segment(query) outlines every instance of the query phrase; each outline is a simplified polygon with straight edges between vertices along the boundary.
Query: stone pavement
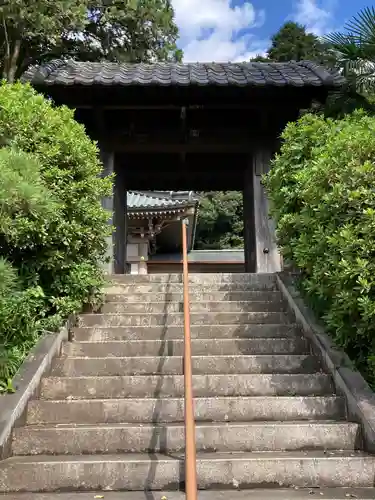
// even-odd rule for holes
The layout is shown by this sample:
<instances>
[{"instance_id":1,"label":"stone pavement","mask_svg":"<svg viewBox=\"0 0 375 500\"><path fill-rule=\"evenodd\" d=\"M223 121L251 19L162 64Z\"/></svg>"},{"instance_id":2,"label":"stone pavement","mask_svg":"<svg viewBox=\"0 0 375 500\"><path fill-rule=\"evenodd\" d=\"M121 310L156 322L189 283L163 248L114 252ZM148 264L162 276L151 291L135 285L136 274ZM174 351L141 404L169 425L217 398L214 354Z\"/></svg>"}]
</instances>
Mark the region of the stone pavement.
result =
<instances>
[{"instance_id":1,"label":"stone pavement","mask_svg":"<svg viewBox=\"0 0 375 500\"><path fill-rule=\"evenodd\" d=\"M310 499L333 500L347 500L351 498L359 500L375 499L375 489L371 488L356 488L350 489L344 488L332 489L270 489L264 490L260 489L256 489L244 491L199 491L198 500L299 500ZM101 500L185 500L185 493L169 491L167 492L97 492L73 493L64 493L14 494L0 495L0 499L11 500Z\"/></svg>"}]
</instances>

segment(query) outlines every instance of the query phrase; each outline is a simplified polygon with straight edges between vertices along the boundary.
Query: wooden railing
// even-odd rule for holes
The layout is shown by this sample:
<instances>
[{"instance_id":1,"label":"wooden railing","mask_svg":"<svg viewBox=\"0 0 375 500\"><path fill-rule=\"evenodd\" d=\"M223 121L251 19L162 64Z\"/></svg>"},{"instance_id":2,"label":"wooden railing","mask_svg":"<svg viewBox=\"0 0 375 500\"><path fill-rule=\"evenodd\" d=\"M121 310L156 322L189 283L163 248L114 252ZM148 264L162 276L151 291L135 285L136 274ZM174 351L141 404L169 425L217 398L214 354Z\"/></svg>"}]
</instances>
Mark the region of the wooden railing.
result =
<instances>
[{"instance_id":1,"label":"wooden railing","mask_svg":"<svg viewBox=\"0 0 375 500\"><path fill-rule=\"evenodd\" d=\"M197 500L197 484L196 461L196 444L195 423L193 393L192 382L192 352L191 343L190 320L189 283L187 248L187 231L188 219L183 219L182 224L183 269L183 295L184 317L184 377L185 399L185 482L186 500Z\"/></svg>"}]
</instances>

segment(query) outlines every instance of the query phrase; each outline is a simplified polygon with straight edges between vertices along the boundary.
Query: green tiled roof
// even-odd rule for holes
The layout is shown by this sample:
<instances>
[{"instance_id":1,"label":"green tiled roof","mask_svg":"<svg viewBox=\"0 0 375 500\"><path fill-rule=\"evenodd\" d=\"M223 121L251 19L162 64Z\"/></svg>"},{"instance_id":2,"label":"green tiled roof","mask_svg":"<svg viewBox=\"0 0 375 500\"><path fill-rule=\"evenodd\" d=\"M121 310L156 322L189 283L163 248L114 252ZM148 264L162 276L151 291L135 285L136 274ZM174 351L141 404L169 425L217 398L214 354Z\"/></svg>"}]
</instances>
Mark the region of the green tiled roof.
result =
<instances>
[{"instance_id":1,"label":"green tiled roof","mask_svg":"<svg viewBox=\"0 0 375 500\"><path fill-rule=\"evenodd\" d=\"M165 209L176 209L195 205L199 198L192 192L185 192L149 191L128 191L127 196L127 202L128 210L132 212L147 210L145 211Z\"/></svg>"}]
</instances>

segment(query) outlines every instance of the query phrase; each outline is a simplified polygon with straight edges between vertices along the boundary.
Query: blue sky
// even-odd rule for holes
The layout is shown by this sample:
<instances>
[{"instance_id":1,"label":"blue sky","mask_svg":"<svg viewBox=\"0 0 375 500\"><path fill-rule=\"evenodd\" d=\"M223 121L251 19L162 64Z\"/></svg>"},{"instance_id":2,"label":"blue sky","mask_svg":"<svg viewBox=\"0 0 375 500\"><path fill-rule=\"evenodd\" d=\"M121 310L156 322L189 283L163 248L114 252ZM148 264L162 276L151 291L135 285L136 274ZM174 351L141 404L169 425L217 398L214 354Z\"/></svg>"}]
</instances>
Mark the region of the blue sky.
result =
<instances>
[{"instance_id":1,"label":"blue sky","mask_svg":"<svg viewBox=\"0 0 375 500\"><path fill-rule=\"evenodd\" d=\"M374 4L364 0L221 0L172 0L175 11L177 24L180 30L179 46L184 49L184 58L185 62L236 61L244 61L255 55L264 53L269 45L269 39L285 21L292 20L306 25L309 31L321 35L331 31L342 29L346 22L361 9Z\"/></svg>"}]
</instances>

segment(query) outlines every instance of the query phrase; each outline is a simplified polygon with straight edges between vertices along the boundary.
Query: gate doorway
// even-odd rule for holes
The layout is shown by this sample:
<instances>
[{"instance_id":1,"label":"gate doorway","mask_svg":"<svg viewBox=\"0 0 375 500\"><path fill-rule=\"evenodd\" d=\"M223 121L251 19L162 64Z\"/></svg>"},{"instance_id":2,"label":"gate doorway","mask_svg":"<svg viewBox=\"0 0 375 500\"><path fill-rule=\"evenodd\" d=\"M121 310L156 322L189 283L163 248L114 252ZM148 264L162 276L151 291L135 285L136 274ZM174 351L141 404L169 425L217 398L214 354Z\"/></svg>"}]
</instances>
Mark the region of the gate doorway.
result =
<instances>
[{"instance_id":1,"label":"gate doorway","mask_svg":"<svg viewBox=\"0 0 375 500\"><path fill-rule=\"evenodd\" d=\"M89 135L98 141L104 166L104 175L116 173L113 196L102 203L113 215L110 221L115 227L112 240L108 241L109 272L122 273L127 271L127 238L128 232L127 191L138 190L154 190L175 191L192 189L196 191L219 190L241 190L244 198L244 247L246 272L272 272L280 270L280 258L275 241L273 223L269 216L268 200L261 183L261 176L269 170L271 157L279 146L279 136L286 123L297 118L301 109L307 109L313 101L324 102L329 91L343 85L343 78L312 62L260 63L206 63L187 64L167 63L143 64L97 63L66 61L55 61L44 66L31 68L22 78L60 104L65 104L75 109L76 119L84 124Z\"/></svg>"}]
</instances>

